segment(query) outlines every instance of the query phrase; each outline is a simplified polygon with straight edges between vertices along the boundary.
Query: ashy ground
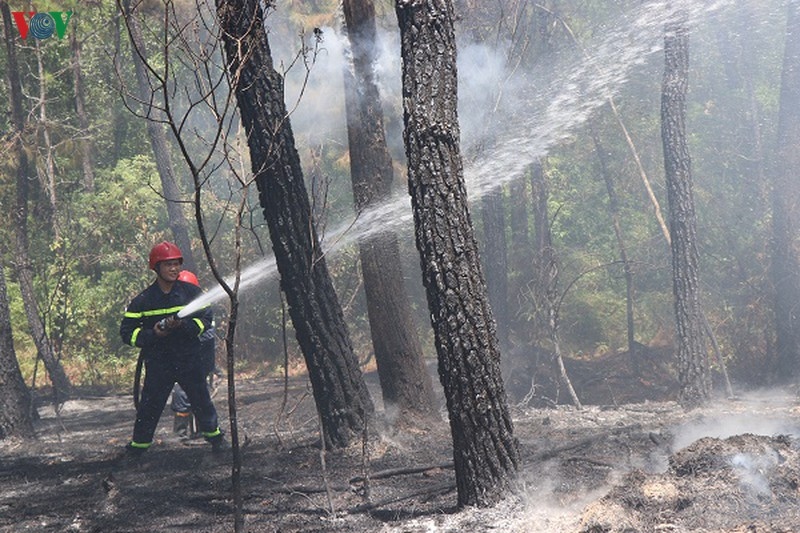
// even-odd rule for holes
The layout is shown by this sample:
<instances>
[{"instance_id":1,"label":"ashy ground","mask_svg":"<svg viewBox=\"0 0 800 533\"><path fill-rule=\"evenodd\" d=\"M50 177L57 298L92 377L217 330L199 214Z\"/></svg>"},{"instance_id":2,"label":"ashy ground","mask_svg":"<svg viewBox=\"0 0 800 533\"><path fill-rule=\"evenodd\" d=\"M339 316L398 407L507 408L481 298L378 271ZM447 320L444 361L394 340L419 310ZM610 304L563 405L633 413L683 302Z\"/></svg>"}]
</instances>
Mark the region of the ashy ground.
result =
<instances>
[{"instance_id":1,"label":"ashy ground","mask_svg":"<svg viewBox=\"0 0 800 533\"><path fill-rule=\"evenodd\" d=\"M513 532L785 532L800 531L800 450L798 444L800 403L794 393L750 394L735 400L719 399L713 407L686 412L673 402L645 402L603 406L533 408L516 404L512 409L523 461L514 494L493 508L457 510L449 428L444 419L433 427L397 430L387 421L381 405L367 443L357 443L345 451L325 452L319 448L317 421L307 381L300 376L287 384L276 378L237 383L238 417L243 458L242 481L246 532L431 532L484 531ZM216 458L202 442L185 443L173 436L171 414L165 410L154 447L136 464L125 464L117 459L129 436L134 414L130 396L83 395L66 403L56 417L51 407L41 409L37 441L0 441L0 532L92 532L113 533L151 531L233 532L230 453ZM215 397L224 421L228 420L224 386Z\"/></svg>"}]
</instances>

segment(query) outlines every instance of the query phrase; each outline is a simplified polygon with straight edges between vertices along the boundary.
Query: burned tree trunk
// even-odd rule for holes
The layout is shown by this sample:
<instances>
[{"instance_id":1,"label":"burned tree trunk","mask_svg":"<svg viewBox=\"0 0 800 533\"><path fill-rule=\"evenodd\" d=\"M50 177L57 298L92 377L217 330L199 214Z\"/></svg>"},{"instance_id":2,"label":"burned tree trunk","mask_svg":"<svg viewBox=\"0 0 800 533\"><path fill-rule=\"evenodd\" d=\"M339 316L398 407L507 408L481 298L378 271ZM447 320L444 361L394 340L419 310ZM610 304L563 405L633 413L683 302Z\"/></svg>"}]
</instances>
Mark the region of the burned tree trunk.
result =
<instances>
[{"instance_id":1,"label":"burned tree trunk","mask_svg":"<svg viewBox=\"0 0 800 533\"><path fill-rule=\"evenodd\" d=\"M800 234L800 183L796 172L800 165L800 85L800 2L789 2L787 27L782 72L778 129L778 148L773 172L772 213L773 234L771 274L775 292L774 312L775 316L777 361L774 371L777 381L785 383L794 381L800 371L800 278L800 258L798 254Z\"/></svg>"},{"instance_id":2,"label":"burned tree trunk","mask_svg":"<svg viewBox=\"0 0 800 533\"><path fill-rule=\"evenodd\" d=\"M281 279L281 286L287 297L289 311L310 377L326 443L330 447L339 448L347 446L354 437L360 437L373 407L352 347L347 326L311 221L311 209L284 99L283 79L274 68L259 0L217 0L217 10L223 32L226 57L241 116L247 135L252 167Z\"/></svg>"},{"instance_id":3,"label":"burned tree trunk","mask_svg":"<svg viewBox=\"0 0 800 533\"><path fill-rule=\"evenodd\" d=\"M507 348L509 343L509 335L510 317L508 301L508 259L506 235L506 219L503 192L502 188L497 188L483 195L482 202L484 244L483 263L486 273L486 281L489 298L496 324L497 335L501 348Z\"/></svg>"},{"instance_id":4,"label":"burned tree trunk","mask_svg":"<svg viewBox=\"0 0 800 533\"><path fill-rule=\"evenodd\" d=\"M412 316L410 303L404 283L398 238L393 231L375 232L358 243L372 340L384 402L389 407L397 409L399 416L414 415L428 417L435 413L432 383L425 367L422 350ZM344 73L348 136L355 207L358 212L377 206L390 198L394 174L392 162L386 143L380 96L374 70L376 59L376 33L374 5L372 0L344 0L343 7L352 56L352 71L346 67Z\"/></svg>"},{"instance_id":5,"label":"burned tree trunk","mask_svg":"<svg viewBox=\"0 0 800 533\"><path fill-rule=\"evenodd\" d=\"M668 196L673 278L674 305L676 314L678 374L681 390L679 396L680 403L688 408L698 406L708 401L711 387L708 359L703 342L702 312L699 301L699 261L696 238L696 219L692 187L691 165L685 129L685 100L688 83L688 32L685 22L685 13L678 13L678 20L667 24L665 40L665 67L662 90L661 115L662 138L665 164L666 185Z\"/></svg>"},{"instance_id":6,"label":"burned tree trunk","mask_svg":"<svg viewBox=\"0 0 800 533\"><path fill-rule=\"evenodd\" d=\"M15 353L12 334L10 312L7 295L3 260L0 254L0 439L11 437L31 438L35 436L32 418L32 401L30 393L24 382Z\"/></svg>"},{"instance_id":7,"label":"burned tree trunk","mask_svg":"<svg viewBox=\"0 0 800 533\"><path fill-rule=\"evenodd\" d=\"M439 374L446 396L452 436L459 505L489 505L503 496L518 465L519 455L500 371L500 355L468 207L459 142L457 103L456 47L453 25L453 8L450 0L398 0L395 5L401 33L402 75L405 129L404 134L416 236L439 363Z\"/></svg>"}]
</instances>

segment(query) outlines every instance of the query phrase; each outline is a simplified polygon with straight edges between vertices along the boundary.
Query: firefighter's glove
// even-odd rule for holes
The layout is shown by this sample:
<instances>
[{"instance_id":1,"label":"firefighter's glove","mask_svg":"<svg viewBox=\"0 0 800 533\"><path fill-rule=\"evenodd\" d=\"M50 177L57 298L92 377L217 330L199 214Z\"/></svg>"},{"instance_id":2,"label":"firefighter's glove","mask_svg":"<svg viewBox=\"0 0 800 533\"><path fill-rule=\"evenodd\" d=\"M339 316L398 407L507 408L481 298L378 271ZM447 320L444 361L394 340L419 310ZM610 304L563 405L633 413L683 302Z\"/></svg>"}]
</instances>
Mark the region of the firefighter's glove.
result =
<instances>
[{"instance_id":1,"label":"firefighter's glove","mask_svg":"<svg viewBox=\"0 0 800 533\"><path fill-rule=\"evenodd\" d=\"M182 320L174 316L172 316L167 318L163 319L156 323L154 329L156 336L163 337L169 334L174 330L182 326Z\"/></svg>"},{"instance_id":2,"label":"firefighter's glove","mask_svg":"<svg viewBox=\"0 0 800 533\"><path fill-rule=\"evenodd\" d=\"M169 331L182 327L183 321L175 316L171 316L166 318L164 322L165 328L168 332Z\"/></svg>"}]
</instances>

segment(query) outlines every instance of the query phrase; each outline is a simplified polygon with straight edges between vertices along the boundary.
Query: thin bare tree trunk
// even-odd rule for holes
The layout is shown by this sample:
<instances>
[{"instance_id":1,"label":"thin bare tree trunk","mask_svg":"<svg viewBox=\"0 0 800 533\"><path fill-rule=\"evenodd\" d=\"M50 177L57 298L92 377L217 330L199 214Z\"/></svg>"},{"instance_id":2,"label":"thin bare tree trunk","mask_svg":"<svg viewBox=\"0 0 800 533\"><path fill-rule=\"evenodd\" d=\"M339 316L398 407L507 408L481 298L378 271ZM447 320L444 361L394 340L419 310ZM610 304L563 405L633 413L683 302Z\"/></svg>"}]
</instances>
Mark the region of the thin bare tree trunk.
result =
<instances>
[{"instance_id":1,"label":"thin bare tree trunk","mask_svg":"<svg viewBox=\"0 0 800 533\"><path fill-rule=\"evenodd\" d=\"M25 123L22 101L22 91L9 6L6 1L0 1L0 11L2 11L7 57L6 71L10 90L9 95L14 139L12 149L16 156L15 166L16 176L16 200L14 214L15 254L15 266L26 315L33 339L38 351L38 355L43 361L54 388L56 401L64 401L71 393L71 384L59 360L55 357L38 308L33 283L33 273L29 257L28 228L28 184L30 177L30 167L24 143Z\"/></svg>"},{"instance_id":2,"label":"thin bare tree trunk","mask_svg":"<svg viewBox=\"0 0 800 533\"><path fill-rule=\"evenodd\" d=\"M197 266L193 256L187 221L182 208L180 191L175 177L166 136L159 116L153 116L157 113L154 107L147 104L154 95L148 77L146 64L148 55L136 11L139 0L133 0L138 3L131 7L131 0L124 0L124 12L132 48L132 56L135 67L139 99L143 104L143 114L152 119L147 121L147 130L161 182L163 196L166 204L170 228L176 243L183 253L183 262L185 269L197 272Z\"/></svg>"},{"instance_id":3,"label":"thin bare tree trunk","mask_svg":"<svg viewBox=\"0 0 800 533\"><path fill-rule=\"evenodd\" d=\"M626 284L626 312L628 353L631 361L632 369L635 374L639 374L639 362L635 339L634 303L633 272L631 263L628 256L619 215L619 201L613 179L609 172L605 150L595 129L590 124L590 130L600 164L600 171L605 182L609 201L609 209L623 267Z\"/></svg>"},{"instance_id":4,"label":"thin bare tree trunk","mask_svg":"<svg viewBox=\"0 0 800 533\"><path fill-rule=\"evenodd\" d=\"M72 68L75 106L79 129L81 153L81 160L83 172L83 189L90 192L94 190L94 169L93 146L86 106L85 88L81 63L81 44L77 36L77 28L78 20L74 20L70 38L70 44L72 55Z\"/></svg>"},{"instance_id":5,"label":"thin bare tree trunk","mask_svg":"<svg viewBox=\"0 0 800 533\"><path fill-rule=\"evenodd\" d=\"M534 286L532 290L535 310L534 329L537 341L547 339L550 343L553 354L553 361L561 381L566 388L574 405L581 410L582 405L575 391L564 365L558 332L559 326L558 264L552 241L549 213L548 209L549 189L541 162L537 162L532 166L531 183L535 225L534 250Z\"/></svg>"},{"instance_id":6,"label":"thin bare tree trunk","mask_svg":"<svg viewBox=\"0 0 800 533\"><path fill-rule=\"evenodd\" d=\"M37 125L37 129L41 135L41 145L40 149L44 151L42 165L37 167L37 172L42 188L46 193L49 204L48 213L56 241L60 238L55 170L55 151L51 139L47 111L47 74L44 67L40 41L36 38L35 43L39 88L39 121Z\"/></svg>"}]
</instances>

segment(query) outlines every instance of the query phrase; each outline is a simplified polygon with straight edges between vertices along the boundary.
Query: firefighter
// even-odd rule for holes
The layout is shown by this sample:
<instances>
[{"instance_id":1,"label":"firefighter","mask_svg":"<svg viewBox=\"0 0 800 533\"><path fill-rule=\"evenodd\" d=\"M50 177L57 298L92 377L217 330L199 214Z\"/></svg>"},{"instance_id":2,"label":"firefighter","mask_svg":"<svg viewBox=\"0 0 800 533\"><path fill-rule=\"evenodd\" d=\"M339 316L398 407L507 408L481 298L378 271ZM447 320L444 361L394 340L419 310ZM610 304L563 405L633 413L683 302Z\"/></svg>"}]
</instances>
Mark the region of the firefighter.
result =
<instances>
[{"instance_id":1,"label":"firefighter","mask_svg":"<svg viewBox=\"0 0 800 533\"><path fill-rule=\"evenodd\" d=\"M174 413L173 431L182 438L193 439L199 437L197 422L193 415L190 400L179 384L176 384L172 392L171 409ZM200 355L201 365L209 387L213 395L213 379L220 372L216 366L215 356L216 340L216 334L213 325L200 335ZM179 274L177 279L199 287L199 281L195 274L188 270L182 270Z\"/></svg>"},{"instance_id":2,"label":"firefighter","mask_svg":"<svg viewBox=\"0 0 800 533\"><path fill-rule=\"evenodd\" d=\"M200 337L212 324L212 312L208 306L184 318L178 318L177 313L202 293L194 284L178 280L183 258L180 249L174 243L162 242L154 245L149 254L149 266L156 274L156 280L130 302L120 325L120 334L124 343L141 349L140 357L144 362L146 373L133 430L133 437L126 447L126 456L138 457L150 448L159 419L173 386L177 382L187 394L197 421L199 431L212 446L213 452L219 452L228 446L218 425L217 413L209 393L200 356Z\"/></svg>"}]
</instances>

